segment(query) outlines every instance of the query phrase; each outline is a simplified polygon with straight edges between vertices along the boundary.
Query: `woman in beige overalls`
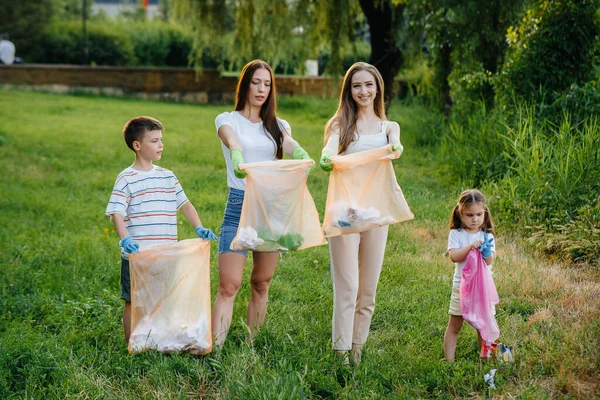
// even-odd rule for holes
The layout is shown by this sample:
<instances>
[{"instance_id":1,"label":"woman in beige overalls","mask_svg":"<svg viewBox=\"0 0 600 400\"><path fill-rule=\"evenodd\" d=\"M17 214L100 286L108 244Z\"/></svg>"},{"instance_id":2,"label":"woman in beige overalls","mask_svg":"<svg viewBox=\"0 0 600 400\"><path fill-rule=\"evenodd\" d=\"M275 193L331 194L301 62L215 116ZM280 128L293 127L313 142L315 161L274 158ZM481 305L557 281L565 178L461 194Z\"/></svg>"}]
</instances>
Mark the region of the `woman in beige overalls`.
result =
<instances>
[{"instance_id":1,"label":"woman in beige overalls","mask_svg":"<svg viewBox=\"0 0 600 400\"><path fill-rule=\"evenodd\" d=\"M363 232L330 237L329 241L334 298L332 333L333 348L347 361L347 352L351 350L354 361L357 365L361 361L362 347L366 341L375 304L375 294L382 266L389 226L382 226ZM400 128L398 123L386 120L384 104L384 89L383 80L378 70L372 65L362 62L358 62L351 66L344 76L338 109L325 128L325 145L320 162L321 169L329 172L334 168L331 159L332 155L346 155L393 144L392 150L402 152L400 141Z\"/></svg>"}]
</instances>

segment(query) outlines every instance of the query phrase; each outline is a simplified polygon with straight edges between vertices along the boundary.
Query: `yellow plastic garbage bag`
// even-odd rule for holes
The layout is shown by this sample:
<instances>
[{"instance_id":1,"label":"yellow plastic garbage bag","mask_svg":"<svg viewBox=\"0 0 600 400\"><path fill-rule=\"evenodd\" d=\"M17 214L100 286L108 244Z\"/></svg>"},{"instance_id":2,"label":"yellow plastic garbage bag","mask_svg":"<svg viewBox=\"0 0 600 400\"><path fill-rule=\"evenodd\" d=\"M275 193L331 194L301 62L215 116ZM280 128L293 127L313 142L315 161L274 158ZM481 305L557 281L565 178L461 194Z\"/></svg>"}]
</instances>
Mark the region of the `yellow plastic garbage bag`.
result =
<instances>
[{"instance_id":1,"label":"yellow plastic garbage bag","mask_svg":"<svg viewBox=\"0 0 600 400\"><path fill-rule=\"evenodd\" d=\"M139 254L130 254L131 296L132 303L131 320L131 334L128 347L130 353L152 350L168 353L173 352L187 352L195 355L208 354L212 349L210 282L210 240L191 239L172 244L151 246L143 249Z\"/></svg>"},{"instance_id":2,"label":"yellow plastic garbage bag","mask_svg":"<svg viewBox=\"0 0 600 400\"><path fill-rule=\"evenodd\" d=\"M344 234L362 232L377 227L396 223L414 218L399 186L396 179L391 160L398 157L398 153L391 150L392 146L388 145L376 149L345 155L332 157L333 170L330 174L324 219L322 229L325 237L332 237Z\"/></svg>"},{"instance_id":3,"label":"yellow plastic garbage bag","mask_svg":"<svg viewBox=\"0 0 600 400\"><path fill-rule=\"evenodd\" d=\"M240 164L239 168L247 172L246 187L238 231L231 245L231 249L270 252L278 251L299 250L327 243L321 232L319 217L313 200L306 184L307 179L313 160L278 160L253 163Z\"/></svg>"}]
</instances>

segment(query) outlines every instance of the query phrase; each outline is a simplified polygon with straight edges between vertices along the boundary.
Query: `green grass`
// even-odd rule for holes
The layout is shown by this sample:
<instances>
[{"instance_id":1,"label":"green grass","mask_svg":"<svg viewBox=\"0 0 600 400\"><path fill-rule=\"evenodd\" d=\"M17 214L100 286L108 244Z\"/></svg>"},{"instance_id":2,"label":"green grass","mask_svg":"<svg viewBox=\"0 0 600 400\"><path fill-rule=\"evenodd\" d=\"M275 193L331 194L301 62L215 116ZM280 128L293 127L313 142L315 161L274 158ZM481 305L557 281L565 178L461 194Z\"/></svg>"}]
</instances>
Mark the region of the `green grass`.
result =
<instances>
[{"instance_id":1,"label":"green grass","mask_svg":"<svg viewBox=\"0 0 600 400\"><path fill-rule=\"evenodd\" d=\"M499 255L493 269L501 300L497 316L504 343L517 344L517 361L512 364L478 360L474 329L465 328L459 339L456 363L441 361L453 265L445 256L448 214L462 187L444 185L436 169L437 152L415 146L423 133L414 121L427 120L428 111L417 106L406 107L396 104L390 111L390 118L400 122L405 153L395 164L397 177L416 219L391 227L371 331L362 365L355 368L343 366L330 349L332 295L327 246L282 255L272 283L267 321L252 346L246 343L245 308L249 295L250 260L246 266L243 286L235 303L234 322L223 351L202 357L149 353L129 355L122 337L118 238L104 212L116 174L134 161L120 134L122 124L135 115L152 115L166 126L164 157L158 164L175 172L206 226L218 231L227 194L224 162L213 123L215 116L232 105L188 105L109 98L1 91L0 96L0 227L0 398L359 398L442 398L494 396L528 398L592 397L598 394L597 370L600 344L600 279L594 269L562 269L560 264L544 262L523 251L520 238L501 231L498 241ZM321 153L323 125L336 108L336 101L294 97L280 100L280 115L291 123L294 136L315 159ZM321 216L325 204L327 175L318 169L309 178L309 187ZM212 246L211 286L214 299L217 281L216 246ZM497 368L496 389L489 391L482 376L492 368ZM180 216L180 239L195 237L192 227Z\"/></svg>"}]
</instances>

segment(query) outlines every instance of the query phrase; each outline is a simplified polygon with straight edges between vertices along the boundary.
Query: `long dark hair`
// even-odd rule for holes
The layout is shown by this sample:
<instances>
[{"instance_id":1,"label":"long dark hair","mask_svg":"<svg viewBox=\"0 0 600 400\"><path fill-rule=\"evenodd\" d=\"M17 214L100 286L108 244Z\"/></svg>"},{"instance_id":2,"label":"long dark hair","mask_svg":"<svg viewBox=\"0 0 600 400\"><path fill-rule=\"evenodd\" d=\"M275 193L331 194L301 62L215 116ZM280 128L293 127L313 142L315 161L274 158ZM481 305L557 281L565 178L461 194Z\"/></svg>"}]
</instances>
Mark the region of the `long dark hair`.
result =
<instances>
[{"instance_id":1,"label":"long dark hair","mask_svg":"<svg viewBox=\"0 0 600 400\"><path fill-rule=\"evenodd\" d=\"M351 88L352 84L352 78L355 73L362 71L366 71L370 73L374 76L377 88L377 93L374 100L374 111L377 116L383 120L387 120L384 105L384 84L383 79L377 68L370 64L363 62L357 62L349 68L344 77L337 111L327 124L325 130L324 141L327 142L331 134L332 129L337 130L340 136L338 154L343 153L355 139L357 112L357 105L352 96Z\"/></svg>"},{"instance_id":2,"label":"long dark hair","mask_svg":"<svg viewBox=\"0 0 600 400\"><path fill-rule=\"evenodd\" d=\"M262 106L260 112L260 117L263 122L264 127L276 145L276 159L282 159L283 155L282 145L283 139L283 133L276 116L276 87L273 72L269 64L261 60L253 60L245 65L242 70L236 87L235 102L235 111L242 111L246 105L251 80L256 70L263 68L269 72L271 80L271 86L269 94L265 102Z\"/></svg>"},{"instance_id":3,"label":"long dark hair","mask_svg":"<svg viewBox=\"0 0 600 400\"><path fill-rule=\"evenodd\" d=\"M464 190L459 197L458 202L454 207L452 211L450 223L450 229L463 229L461 214L464 208L474 203L482 203L484 210L484 222L482 228L486 233L494 233L494 224L490 213L485 201L483 194L476 189Z\"/></svg>"}]
</instances>

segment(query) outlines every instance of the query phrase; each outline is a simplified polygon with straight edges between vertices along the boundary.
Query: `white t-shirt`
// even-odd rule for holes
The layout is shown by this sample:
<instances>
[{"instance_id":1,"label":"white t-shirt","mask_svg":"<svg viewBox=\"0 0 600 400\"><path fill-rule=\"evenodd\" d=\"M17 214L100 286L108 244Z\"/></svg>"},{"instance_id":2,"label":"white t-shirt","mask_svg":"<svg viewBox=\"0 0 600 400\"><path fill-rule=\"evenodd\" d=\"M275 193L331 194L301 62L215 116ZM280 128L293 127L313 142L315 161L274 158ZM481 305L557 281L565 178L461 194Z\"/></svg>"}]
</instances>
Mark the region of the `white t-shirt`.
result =
<instances>
[{"instance_id":1,"label":"white t-shirt","mask_svg":"<svg viewBox=\"0 0 600 400\"><path fill-rule=\"evenodd\" d=\"M370 150L388 145L387 126L390 121L381 121L381 130L379 133L371 134L355 134L355 139L341 155L346 155L369 150Z\"/></svg>"},{"instance_id":2,"label":"white t-shirt","mask_svg":"<svg viewBox=\"0 0 600 400\"><path fill-rule=\"evenodd\" d=\"M110 215L117 213L122 215L129 235L142 247L159 244L177 242L177 210L188 201L186 196L178 180L170 170L156 166L150 171L141 171L128 167L119 174L116 180L105 214ZM122 250L122 256L127 259L129 255Z\"/></svg>"},{"instance_id":3,"label":"white t-shirt","mask_svg":"<svg viewBox=\"0 0 600 400\"><path fill-rule=\"evenodd\" d=\"M245 163L265 161L274 161L276 158L276 145L269 133L263 128L263 122L253 123L243 116L237 110L232 112L224 112L216 117L215 122L218 137L218 131L221 126L226 125L230 126L235 133L242 147L242 152ZM227 175L228 187L245 191L245 179L239 179L235 176L230 155L230 151L221 140L222 149L227 168ZM278 118L279 125L282 130L292 131L287 121Z\"/></svg>"},{"instance_id":4,"label":"white t-shirt","mask_svg":"<svg viewBox=\"0 0 600 400\"><path fill-rule=\"evenodd\" d=\"M8 65L12 65L14 61L15 55L15 46L11 41L7 40L0 40L0 59L4 64Z\"/></svg>"},{"instance_id":5,"label":"white t-shirt","mask_svg":"<svg viewBox=\"0 0 600 400\"><path fill-rule=\"evenodd\" d=\"M469 245L477 240L484 241L484 231L480 231L476 233L471 234L461 229L452 229L449 234L448 241L448 250L453 249L459 249ZM466 261L466 260L461 262L455 263L455 272L453 278L453 287L459 290L460 286L462 269ZM492 252L495 252L495 239L492 243ZM490 237L494 237L492 233L487 233L488 241ZM487 265L491 272L492 265Z\"/></svg>"}]
</instances>

